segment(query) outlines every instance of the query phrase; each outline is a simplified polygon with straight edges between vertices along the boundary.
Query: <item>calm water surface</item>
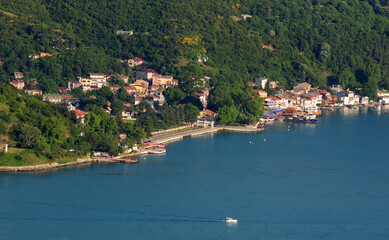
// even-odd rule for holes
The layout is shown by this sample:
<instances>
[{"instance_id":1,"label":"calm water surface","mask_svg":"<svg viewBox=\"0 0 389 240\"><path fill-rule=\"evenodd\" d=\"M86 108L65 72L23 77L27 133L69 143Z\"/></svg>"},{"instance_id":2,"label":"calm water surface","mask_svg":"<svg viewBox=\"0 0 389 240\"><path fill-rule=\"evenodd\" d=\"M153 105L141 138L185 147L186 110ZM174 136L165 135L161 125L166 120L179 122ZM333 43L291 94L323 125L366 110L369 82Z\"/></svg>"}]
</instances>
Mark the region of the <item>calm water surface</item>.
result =
<instances>
[{"instance_id":1,"label":"calm water surface","mask_svg":"<svg viewBox=\"0 0 389 240\"><path fill-rule=\"evenodd\" d=\"M222 133L206 135L172 143L168 147L166 156L141 156L139 165L111 164L102 164L37 173L0 174L0 239L300 239L389 239L389 114L360 110L345 109L337 112L326 112L318 125L278 123L260 134ZM239 219L239 224L229 225L221 221L227 216Z\"/></svg>"}]
</instances>

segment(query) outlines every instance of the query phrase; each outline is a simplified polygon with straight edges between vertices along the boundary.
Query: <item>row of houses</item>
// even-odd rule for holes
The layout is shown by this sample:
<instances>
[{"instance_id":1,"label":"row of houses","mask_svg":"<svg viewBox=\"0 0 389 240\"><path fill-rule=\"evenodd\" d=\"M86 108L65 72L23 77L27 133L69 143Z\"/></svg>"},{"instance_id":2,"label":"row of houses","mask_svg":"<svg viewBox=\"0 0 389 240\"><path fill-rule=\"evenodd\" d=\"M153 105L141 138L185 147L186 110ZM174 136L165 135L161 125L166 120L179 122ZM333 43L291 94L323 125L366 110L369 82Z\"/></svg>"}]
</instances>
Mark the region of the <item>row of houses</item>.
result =
<instances>
[{"instance_id":1,"label":"row of houses","mask_svg":"<svg viewBox=\"0 0 389 240\"><path fill-rule=\"evenodd\" d=\"M343 90L340 86L336 85L332 86L333 94L328 91L321 89L316 88L316 89L311 88L311 84L305 82L299 84L292 89L294 90L290 90L279 93L272 97L263 97L265 101L265 106L269 109L284 109L292 107L308 112L317 111L317 105L323 105L332 106L341 103L345 105L365 105L369 103L369 98L365 96L356 95L353 91L347 91ZM255 90L262 94L264 94L262 90Z\"/></svg>"}]
</instances>

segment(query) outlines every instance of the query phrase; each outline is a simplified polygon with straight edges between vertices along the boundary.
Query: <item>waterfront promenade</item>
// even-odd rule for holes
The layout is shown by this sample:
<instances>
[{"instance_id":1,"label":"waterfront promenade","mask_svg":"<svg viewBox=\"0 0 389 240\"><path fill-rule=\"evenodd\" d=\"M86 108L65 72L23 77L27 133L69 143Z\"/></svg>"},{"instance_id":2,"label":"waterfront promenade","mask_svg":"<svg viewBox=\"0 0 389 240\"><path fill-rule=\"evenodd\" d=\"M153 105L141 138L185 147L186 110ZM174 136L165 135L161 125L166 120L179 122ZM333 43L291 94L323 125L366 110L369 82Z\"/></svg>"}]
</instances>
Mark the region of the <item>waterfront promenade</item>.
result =
<instances>
[{"instance_id":1,"label":"waterfront promenade","mask_svg":"<svg viewBox=\"0 0 389 240\"><path fill-rule=\"evenodd\" d=\"M125 159L124 158L134 157L134 156L152 153L163 153L163 151L157 152L160 150L149 150L144 149L139 152L121 155L115 158L89 157L83 158L76 161L62 164L55 162L46 164L26 166L0 166L0 172L18 172L35 171L39 171L58 168L69 167L79 165L89 164L97 162L108 162L112 163L119 162L123 162L133 164L138 162L137 160ZM212 133L224 130L228 131L249 132L259 132L264 130L263 128L236 126L218 126L216 127L207 127L191 130L181 132L171 133L166 133L158 135L153 136L144 140L144 142L152 142L158 144L160 144L182 139L188 137L196 136L205 134Z\"/></svg>"},{"instance_id":2,"label":"waterfront promenade","mask_svg":"<svg viewBox=\"0 0 389 240\"><path fill-rule=\"evenodd\" d=\"M182 132L176 133L170 133L162 134L150 137L150 138L145 139L145 143L146 142L165 143L173 141L182 139L188 137L196 136L205 134L212 133L224 130L230 131L249 132L259 132L265 130L262 128L245 127L223 126L218 126L216 127L206 127L199 129L190 130Z\"/></svg>"}]
</instances>

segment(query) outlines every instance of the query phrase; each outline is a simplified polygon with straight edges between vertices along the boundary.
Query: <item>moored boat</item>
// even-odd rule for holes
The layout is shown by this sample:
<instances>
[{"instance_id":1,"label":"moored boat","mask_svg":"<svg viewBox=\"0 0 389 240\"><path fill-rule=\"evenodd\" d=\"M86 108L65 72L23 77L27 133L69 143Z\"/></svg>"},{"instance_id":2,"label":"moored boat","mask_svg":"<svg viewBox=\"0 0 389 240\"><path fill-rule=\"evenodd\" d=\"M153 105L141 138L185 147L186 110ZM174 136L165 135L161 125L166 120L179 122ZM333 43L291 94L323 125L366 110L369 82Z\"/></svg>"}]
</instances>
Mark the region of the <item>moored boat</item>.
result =
<instances>
[{"instance_id":1,"label":"moored boat","mask_svg":"<svg viewBox=\"0 0 389 240\"><path fill-rule=\"evenodd\" d=\"M295 115L291 117L286 118L285 121L291 122L302 123L307 123L316 124L318 121L315 114L310 114L312 115L299 115L301 116Z\"/></svg>"},{"instance_id":2,"label":"moored boat","mask_svg":"<svg viewBox=\"0 0 389 240\"><path fill-rule=\"evenodd\" d=\"M381 111L381 106L379 105L378 106L374 106L368 107L373 111Z\"/></svg>"}]
</instances>

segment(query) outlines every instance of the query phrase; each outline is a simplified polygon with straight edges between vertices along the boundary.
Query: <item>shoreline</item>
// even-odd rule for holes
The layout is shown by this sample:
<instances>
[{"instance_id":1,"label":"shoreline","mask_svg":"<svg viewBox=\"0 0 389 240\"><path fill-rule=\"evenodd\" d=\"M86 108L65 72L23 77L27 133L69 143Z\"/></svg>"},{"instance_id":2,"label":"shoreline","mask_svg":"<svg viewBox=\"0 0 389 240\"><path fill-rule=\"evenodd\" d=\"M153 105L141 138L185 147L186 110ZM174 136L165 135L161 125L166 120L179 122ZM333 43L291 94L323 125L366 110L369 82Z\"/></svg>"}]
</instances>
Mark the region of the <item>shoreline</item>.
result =
<instances>
[{"instance_id":1,"label":"shoreline","mask_svg":"<svg viewBox=\"0 0 389 240\"><path fill-rule=\"evenodd\" d=\"M200 129L192 130L174 134L166 134L155 136L148 138L149 141L154 142L159 144L166 143L183 139L185 138L197 136L205 134L213 133L221 131L245 132L250 133L260 132L264 131L264 128L244 127L228 126L224 126L222 127L208 127Z\"/></svg>"},{"instance_id":2,"label":"shoreline","mask_svg":"<svg viewBox=\"0 0 389 240\"><path fill-rule=\"evenodd\" d=\"M86 164L90 164L94 162L98 162L98 160L97 159L89 158L86 158L82 159L77 159L77 161L68 163L60 164L56 162L44 164L35 165L19 166L0 166L0 172L22 172L39 171L51 169L61 168Z\"/></svg>"},{"instance_id":3,"label":"shoreline","mask_svg":"<svg viewBox=\"0 0 389 240\"><path fill-rule=\"evenodd\" d=\"M164 143L175 141L190 137L196 136L223 131L246 132L260 132L264 131L264 128L243 127L226 126L222 127L208 127L200 129L191 130L183 132L173 133L169 133L157 135L147 138L150 140L155 139L159 139L152 141L159 144ZM0 173L5 172L26 172L41 171L53 169L62 168L95 163L101 162L104 163L117 163L118 161L109 160L96 157L87 157L89 158L78 159L74 162L60 164L56 162L44 164L35 165L19 166L0 166ZM141 155L150 154L149 151L140 152L125 154L117 156L116 158L132 157Z\"/></svg>"}]
</instances>

